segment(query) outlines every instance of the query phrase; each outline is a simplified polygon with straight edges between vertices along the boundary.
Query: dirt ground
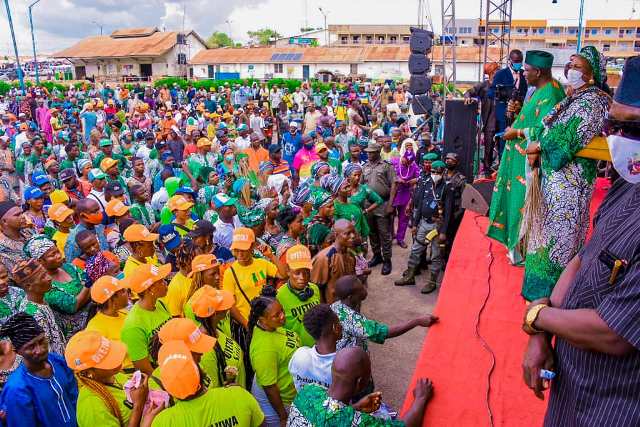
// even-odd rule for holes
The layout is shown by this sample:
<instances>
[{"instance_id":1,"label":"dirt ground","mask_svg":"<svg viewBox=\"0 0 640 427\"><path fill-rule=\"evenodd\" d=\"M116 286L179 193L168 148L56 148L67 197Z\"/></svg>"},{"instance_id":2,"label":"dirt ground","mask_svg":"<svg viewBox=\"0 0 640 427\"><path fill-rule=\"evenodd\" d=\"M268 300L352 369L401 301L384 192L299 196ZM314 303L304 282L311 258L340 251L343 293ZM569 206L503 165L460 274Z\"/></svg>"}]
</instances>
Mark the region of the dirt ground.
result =
<instances>
[{"instance_id":1,"label":"dirt ground","mask_svg":"<svg viewBox=\"0 0 640 427\"><path fill-rule=\"evenodd\" d=\"M427 279L427 272L416 278L416 286L398 287L393 284L402 274L406 267L409 253L409 249L403 249L394 243L392 260L393 268L392 273L387 276L380 276L380 266L376 267L369 278L368 297L363 304L362 312L370 318L386 323L391 326L425 314L431 313L438 297L438 290L428 295L421 295L420 290ZM372 368L376 391L383 392L383 401L398 411L402 405L419 354L421 350L428 328L418 327L403 335L389 340L382 345L371 343L369 347L372 359ZM407 235L406 241L409 246L411 238Z\"/></svg>"}]
</instances>

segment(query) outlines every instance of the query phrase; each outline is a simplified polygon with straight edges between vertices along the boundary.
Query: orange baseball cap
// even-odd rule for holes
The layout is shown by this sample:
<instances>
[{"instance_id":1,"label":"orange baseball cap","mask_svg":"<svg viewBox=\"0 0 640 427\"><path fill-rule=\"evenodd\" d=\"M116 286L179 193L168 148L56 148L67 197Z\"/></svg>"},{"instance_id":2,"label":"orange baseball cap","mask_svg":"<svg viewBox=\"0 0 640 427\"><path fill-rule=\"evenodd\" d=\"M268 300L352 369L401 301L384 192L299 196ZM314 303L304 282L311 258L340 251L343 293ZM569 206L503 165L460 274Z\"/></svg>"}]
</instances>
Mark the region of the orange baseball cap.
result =
<instances>
[{"instance_id":1,"label":"orange baseball cap","mask_svg":"<svg viewBox=\"0 0 640 427\"><path fill-rule=\"evenodd\" d=\"M238 227L233 232L232 243L230 249L248 250L255 241L255 235L252 229L244 227Z\"/></svg>"},{"instance_id":2,"label":"orange baseball cap","mask_svg":"<svg viewBox=\"0 0 640 427\"><path fill-rule=\"evenodd\" d=\"M131 289L137 293L143 292L155 283L167 277L171 271L171 264L166 264L158 266L151 264L143 264L137 268L128 281Z\"/></svg>"},{"instance_id":3,"label":"orange baseball cap","mask_svg":"<svg viewBox=\"0 0 640 427\"><path fill-rule=\"evenodd\" d=\"M112 167L118 164L118 161L108 157L103 159L100 163L100 168L104 173Z\"/></svg>"},{"instance_id":4,"label":"orange baseball cap","mask_svg":"<svg viewBox=\"0 0 640 427\"><path fill-rule=\"evenodd\" d=\"M155 241L159 238L159 234L149 232L149 231L144 225L140 224L133 224L126 228L123 234L125 241L130 242L137 242L144 241L151 242Z\"/></svg>"},{"instance_id":5,"label":"orange baseball cap","mask_svg":"<svg viewBox=\"0 0 640 427\"><path fill-rule=\"evenodd\" d=\"M65 351L65 357L68 367L75 371L82 371L91 368L95 368L108 370L115 369L122 365L127 353L126 347L123 343L109 340L96 331L84 330L72 336L67 345Z\"/></svg>"},{"instance_id":6,"label":"orange baseball cap","mask_svg":"<svg viewBox=\"0 0 640 427\"><path fill-rule=\"evenodd\" d=\"M128 212L130 208L121 201L117 199L111 199L107 204L105 210L107 215L111 217L120 217L124 215Z\"/></svg>"},{"instance_id":7,"label":"orange baseball cap","mask_svg":"<svg viewBox=\"0 0 640 427\"><path fill-rule=\"evenodd\" d=\"M184 341L192 352L203 354L212 350L217 340L213 337L202 332L197 324L193 320L185 318L173 318L162 326L158 334L161 343L164 343L175 340L179 340Z\"/></svg>"},{"instance_id":8,"label":"orange baseball cap","mask_svg":"<svg viewBox=\"0 0 640 427\"><path fill-rule=\"evenodd\" d=\"M288 266L291 270L295 270L304 268L307 269L312 269L312 259L310 251L305 245L299 244L293 246L287 250L286 255L286 262Z\"/></svg>"},{"instance_id":9,"label":"orange baseball cap","mask_svg":"<svg viewBox=\"0 0 640 427\"><path fill-rule=\"evenodd\" d=\"M163 344L158 353L158 357L160 372L160 379L165 390L174 397L180 399L184 399L192 395L197 392L200 386L200 372L198 366L194 361L188 346L183 340L173 340Z\"/></svg>"},{"instance_id":10,"label":"orange baseball cap","mask_svg":"<svg viewBox=\"0 0 640 427\"><path fill-rule=\"evenodd\" d=\"M59 222L63 222L67 218L75 212L62 203L55 203L51 205L48 211L48 215L51 220Z\"/></svg>"},{"instance_id":11,"label":"orange baseball cap","mask_svg":"<svg viewBox=\"0 0 640 427\"><path fill-rule=\"evenodd\" d=\"M203 318L209 317L218 312L230 309L235 304L235 299L232 293L228 291L216 289L208 285L204 285L193 294L189 301L192 310L195 316Z\"/></svg>"},{"instance_id":12,"label":"orange baseball cap","mask_svg":"<svg viewBox=\"0 0 640 427\"><path fill-rule=\"evenodd\" d=\"M103 304L113 296L117 292L128 287L128 284L111 276L105 275L96 280L91 287L90 294L93 301L99 304Z\"/></svg>"},{"instance_id":13,"label":"orange baseball cap","mask_svg":"<svg viewBox=\"0 0 640 427\"><path fill-rule=\"evenodd\" d=\"M192 263L191 262L192 268L191 272L188 275L188 277L192 277L195 273L204 271L215 267L221 264L214 255L210 254L205 254L203 255L199 255L193 258Z\"/></svg>"},{"instance_id":14,"label":"orange baseball cap","mask_svg":"<svg viewBox=\"0 0 640 427\"><path fill-rule=\"evenodd\" d=\"M169 210L172 211L178 210L182 211L187 210L195 205L191 202L190 202L184 197L180 195L175 195L169 199L168 204Z\"/></svg>"}]
</instances>

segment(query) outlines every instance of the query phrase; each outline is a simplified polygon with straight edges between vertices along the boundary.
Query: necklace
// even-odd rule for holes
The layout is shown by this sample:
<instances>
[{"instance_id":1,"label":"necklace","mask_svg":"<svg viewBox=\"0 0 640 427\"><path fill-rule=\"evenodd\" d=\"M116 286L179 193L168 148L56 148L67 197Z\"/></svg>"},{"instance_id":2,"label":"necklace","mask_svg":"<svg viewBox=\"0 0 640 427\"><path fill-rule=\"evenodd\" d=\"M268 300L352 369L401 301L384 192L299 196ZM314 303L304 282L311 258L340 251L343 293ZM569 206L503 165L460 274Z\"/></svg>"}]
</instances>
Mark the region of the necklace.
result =
<instances>
[{"instance_id":1,"label":"necklace","mask_svg":"<svg viewBox=\"0 0 640 427\"><path fill-rule=\"evenodd\" d=\"M406 174L403 174L402 171L402 161L400 161L399 164L399 174L402 179L405 180L409 177L410 171L410 164L408 167L407 165Z\"/></svg>"}]
</instances>

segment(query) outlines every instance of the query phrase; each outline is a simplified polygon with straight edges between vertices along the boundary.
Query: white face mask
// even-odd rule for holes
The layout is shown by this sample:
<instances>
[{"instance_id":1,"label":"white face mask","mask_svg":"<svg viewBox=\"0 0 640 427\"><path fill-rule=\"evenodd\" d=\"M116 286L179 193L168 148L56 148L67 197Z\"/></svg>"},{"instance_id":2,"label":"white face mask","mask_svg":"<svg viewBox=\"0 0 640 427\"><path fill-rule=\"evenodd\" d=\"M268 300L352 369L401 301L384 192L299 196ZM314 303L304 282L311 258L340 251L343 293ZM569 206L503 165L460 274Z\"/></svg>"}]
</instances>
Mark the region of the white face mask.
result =
<instances>
[{"instance_id":1,"label":"white face mask","mask_svg":"<svg viewBox=\"0 0 640 427\"><path fill-rule=\"evenodd\" d=\"M610 153L612 158L613 167L625 181L634 184L640 183L640 141L628 138L618 135L610 135L607 139Z\"/></svg>"},{"instance_id":2,"label":"white face mask","mask_svg":"<svg viewBox=\"0 0 640 427\"><path fill-rule=\"evenodd\" d=\"M578 89L585 85L587 83L581 78L583 77L583 73L581 71L573 69L569 69L567 73L567 80L570 86L574 89Z\"/></svg>"},{"instance_id":3,"label":"white face mask","mask_svg":"<svg viewBox=\"0 0 640 427\"><path fill-rule=\"evenodd\" d=\"M432 172L431 177L434 183L435 184L437 185L440 181L442 179L442 175L433 173Z\"/></svg>"}]
</instances>

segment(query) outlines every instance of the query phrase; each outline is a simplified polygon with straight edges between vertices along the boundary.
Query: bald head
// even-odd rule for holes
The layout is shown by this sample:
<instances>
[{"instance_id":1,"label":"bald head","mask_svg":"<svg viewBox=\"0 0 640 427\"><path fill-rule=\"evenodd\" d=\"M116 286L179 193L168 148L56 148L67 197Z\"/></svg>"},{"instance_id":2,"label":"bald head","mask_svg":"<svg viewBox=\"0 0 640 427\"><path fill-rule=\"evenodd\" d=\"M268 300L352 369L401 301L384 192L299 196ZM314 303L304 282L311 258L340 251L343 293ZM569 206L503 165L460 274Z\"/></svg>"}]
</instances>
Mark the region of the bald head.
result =
<instances>
[{"instance_id":1,"label":"bald head","mask_svg":"<svg viewBox=\"0 0 640 427\"><path fill-rule=\"evenodd\" d=\"M358 278L354 275L347 275L341 277L336 281L335 286L335 297L341 300L346 298L352 295L357 288L361 283Z\"/></svg>"},{"instance_id":2,"label":"bald head","mask_svg":"<svg viewBox=\"0 0 640 427\"><path fill-rule=\"evenodd\" d=\"M81 199L77 201L75 209L77 214L90 213L94 212L100 208L97 201L93 199L85 198L86 199Z\"/></svg>"},{"instance_id":3,"label":"bald head","mask_svg":"<svg viewBox=\"0 0 640 427\"><path fill-rule=\"evenodd\" d=\"M331 389L341 395L343 401L345 400L349 401L353 396L361 392L369 383L371 379L371 364L369 356L361 347L348 347L337 352L332 365L332 384Z\"/></svg>"}]
</instances>

